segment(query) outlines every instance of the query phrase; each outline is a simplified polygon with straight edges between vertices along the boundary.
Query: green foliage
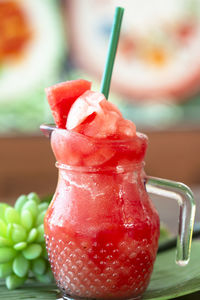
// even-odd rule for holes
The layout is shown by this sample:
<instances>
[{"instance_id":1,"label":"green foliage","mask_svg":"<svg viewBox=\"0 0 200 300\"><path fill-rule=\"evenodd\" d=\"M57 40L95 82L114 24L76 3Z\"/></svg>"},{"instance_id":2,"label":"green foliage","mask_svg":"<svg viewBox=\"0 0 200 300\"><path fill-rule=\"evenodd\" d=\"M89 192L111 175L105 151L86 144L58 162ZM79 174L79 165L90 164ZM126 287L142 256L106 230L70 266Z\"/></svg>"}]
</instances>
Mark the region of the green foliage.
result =
<instances>
[{"instance_id":1,"label":"green foliage","mask_svg":"<svg viewBox=\"0 0 200 300\"><path fill-rule=\"evenodd\" d=\"M168 229L165 224L164 225L161 221L160 228L160 233L159 244L161 244L165 241L169 239L171 236L171 235Z\"/></svg>"},{"instance_id":2,"label":"green foliage","mask_svg":"<svg viewBox=\"0 0 200 300\"><path fill-rule=\"evenodd\" d=\"M49 203L45 201L42 201L36 193L31 193L27 195L21 195L16 201L14 207L9 206L8 204L0 203L0 278L5 279L5 283L8 289L12 290L21 286L30 277L42 282L50 282L52 277L45 247L44 232L44 227L43 223L45 214Z\"/></svg>"},{"instance_id":3,"label":"green foliage","mask_svg":"<svg viewBox=\"0 0 200 300\"><path fill-rule=\"evenodd\" d=\"M14 259L13 264L13 270L15 274L19 277L24 277L28 274L30 262L21 254L19 255Z\"/></svg>"},{"instance_id":4,"label":"green foliage","mask_svg":"<svg viewBox=\"0 0 200 300\"><path fill-rule=\"evenodd\" d=\"M191 253L191 257L189 262L187 266L183 267L178 266L175 262L175 248L163 252L157 255L157 258L155 263L154 268L153 274L148 288L143 297L144 300L163 300L174 299L181 296L200 291L200 263L199 259L200 247L200 241L196 241L192 243Z\"/></svg>"}]
</instances>

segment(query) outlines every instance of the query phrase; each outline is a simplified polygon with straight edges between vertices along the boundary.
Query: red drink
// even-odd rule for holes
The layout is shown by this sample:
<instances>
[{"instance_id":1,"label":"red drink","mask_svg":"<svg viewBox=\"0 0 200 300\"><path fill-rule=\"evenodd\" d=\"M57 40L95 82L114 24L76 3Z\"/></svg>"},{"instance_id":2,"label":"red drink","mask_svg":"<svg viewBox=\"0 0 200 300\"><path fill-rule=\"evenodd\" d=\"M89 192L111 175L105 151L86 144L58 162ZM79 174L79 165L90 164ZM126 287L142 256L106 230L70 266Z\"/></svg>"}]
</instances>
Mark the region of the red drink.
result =
<instances>
[{"instance_id":1,"label":"red drink","mask_svg":"<svg viewBox=\"0 0 200 300\"><path fill-rule=\"evenodd\" d=\"M56 128L52 133L51 144L56 157L59 170L59 180L55 194L45 219L45 230L48 252L53 272L58 285L66 297L71 297L75 299L134 299L141 296L149 282L157 252L159 233L159 217L150 200L145 188L145 174L143 170L143 161L147 145L146 135L138 134L124 140L100 139L94 139L75 132Z\"/></svg>"},{"instance_id":2,"label":"red drink","mask_svg":"<svg viewBox=\"0 0 200 300\"><path fill-rule=\"evenodd\" d=\"M146 189L151 193L173 198L178 201L180 207L179 224L179 238L177 242L177 263L182 266L187 264L189 260L190 249L195 212L195 204L191 190L183 184L163 179L146 176L143 169L143 162L147 146L147 137L142 134L136 133L135 125L130 121L124 119L120 111L100 93L89 91L90 83L83 79L59 84L47 89L47 96L57 127L42 126L41 128L47 136L51 133L51 145L56 158L59 171L59 177L56 191L45 218L45 230L47 249L53 272L58 286L61 290L65 299L130 299L139 299L147 287L152 272L158 246L159 230L159 217L147 193Z\"/></svg>"}]
</instances>

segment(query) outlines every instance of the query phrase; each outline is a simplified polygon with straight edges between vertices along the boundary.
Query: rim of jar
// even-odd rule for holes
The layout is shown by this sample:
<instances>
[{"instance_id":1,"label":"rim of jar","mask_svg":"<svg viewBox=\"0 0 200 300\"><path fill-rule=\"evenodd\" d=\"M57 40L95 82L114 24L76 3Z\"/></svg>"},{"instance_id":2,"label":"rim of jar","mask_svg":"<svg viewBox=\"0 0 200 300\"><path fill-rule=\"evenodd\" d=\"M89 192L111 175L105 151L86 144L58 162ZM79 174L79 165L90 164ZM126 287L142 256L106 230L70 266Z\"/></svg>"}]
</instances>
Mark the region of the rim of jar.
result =
<instances>
[{"instance_id":1,"label":"rim of jar","mask_svg":"<svg viewBox=\"0 0 200 300\"><path fill-rule=\"evenodd\" d=\"M42 124L40 127L41 131L48 137L51 139L53 131L58 131L64 135L68 134L72 139L73 137L79 140L84 139L93 144L99 146L107 144L108 145L122 147L126 145L134 143L134 140L136 136L141 140L143 140L147 145L148 141L148 137L144 134L137 131L135 137L124 139L96 139L92 137L86 136L77 132L72 131L67 129L57 128L55 124ZM63 170L74 172L89 173L105 173L105 172L118 174L123 173L138 171L144 168L145 163L143 159L140 161L129 161L129 163L120 164L115 166L104 166L100 165L88 166L81 166L66 164L58 161L54 164L58 169Z\"/></svg>"},{"instance_id":2,"label":"rim of jar","mask_svg":"<svg viewBox=\"0 0 200 300\"><path fill-rule=\"evenodd\" d=\"M96 138L96 139L92 137L83 135L83 134L70 130L65 129L56 127L56 125L54 124L42 124L40 127L41 131L47 136L50 138L51 138L51 133L52 135L53 131L59 131L64 133L68 132L71 136L75 136L83 138L90 140L96 144L119 144L130 143L134 140L135 136L148 142L148 138L146 134L142 133L137 131L135 135L131 138L123 139L116 139L100 138Z\"/></svg>"}]
</instances>

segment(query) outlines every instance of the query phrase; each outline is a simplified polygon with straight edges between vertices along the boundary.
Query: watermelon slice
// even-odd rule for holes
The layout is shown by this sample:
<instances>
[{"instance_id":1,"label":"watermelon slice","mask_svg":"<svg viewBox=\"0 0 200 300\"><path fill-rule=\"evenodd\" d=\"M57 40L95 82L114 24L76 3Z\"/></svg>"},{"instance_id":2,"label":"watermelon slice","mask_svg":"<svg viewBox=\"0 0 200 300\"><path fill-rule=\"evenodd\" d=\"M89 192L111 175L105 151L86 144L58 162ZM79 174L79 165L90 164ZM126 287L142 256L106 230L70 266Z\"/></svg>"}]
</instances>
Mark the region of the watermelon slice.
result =
<instances>
[{"instance_id":1,"label":"watermelon slice","mask_svg":"<svg viewBox=\"0 0 200 300\"><path fill-rule=\"evenodd\" d=\"M82 95L85 91L90 90L91 86L91 82L81 79L77 80L75 80L63 82L50 87L45 89L48 101L54 118L56 124L58 128L66 128L66 123L68 114L70 109L72 105L78 97Z\"/></svg>"}]
</instances>

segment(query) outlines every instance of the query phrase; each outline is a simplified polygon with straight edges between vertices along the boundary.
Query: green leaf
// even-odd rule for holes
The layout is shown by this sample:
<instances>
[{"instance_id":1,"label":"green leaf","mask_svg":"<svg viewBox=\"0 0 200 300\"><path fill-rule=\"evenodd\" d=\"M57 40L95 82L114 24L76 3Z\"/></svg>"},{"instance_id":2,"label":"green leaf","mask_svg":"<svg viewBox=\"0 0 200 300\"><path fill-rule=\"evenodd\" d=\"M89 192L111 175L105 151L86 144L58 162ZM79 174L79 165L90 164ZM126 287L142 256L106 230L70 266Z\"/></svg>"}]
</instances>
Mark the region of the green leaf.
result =
<instances>
[{"instance_id":1,"label":"green leaf","mask_svg":"<svg viewBox=\"0 0 200 300\"><path fill-rule=\"evenodd\" d=\"M58 290L55 285L56 284L42 284L34 281L30 281L23 286L22 288L11 291L8 291L3 281L2 280L0 287L0 299L19 300L26 300L30 299L39 300L53 300L57 299L58 294ZM58 297L61 298L61 297L62 296Z\"/></svg>"},{"instance_id":2,"label":"green leaf","mask_svg":"<svg viewBox=\"0 0 200 300\"><path fill-rule=\"evenodd\" d=\"M36 226L38 226L44 223L44 217L46 213L45 209L44 211L41 212L38 216L36 220Z\"/></svg>"},{"instance_id":3,"label":"green leaf","mask_svg":"<svg viewBox=\"0 0 200 300\"><path fill-rule=\"evenodd\" d=\"M22 252L25 258L29 260L32 260L38 258L42 252L42 248L41 245L37 244L31 244L24 250L22 251L24 252Z\"/></svg>"},{"instance_id":4,"label":"green leaf","mask_svg":"<svg viewBox=\"0 0 200 300\"><path fill-rule=\"evenodd\" d=\"M17 243L22 242L24 242L26 240L27 236L26 230L20 225L16 224L13 224L12 233L12 238L13 242Z\"/></svg>"},{"instance_id":5,"label":"green leaf","mask_svg":"<svg viewBox=\"0 0 200 300\"><path fill-rule=\"evenodd\" d=\"M25 228L29 230L29 228L30 230L33 224L33 217L31 212L29 212L31 211L27 209L23 209L21 213L21 223Z\"/></svg>"},{"instance_id":6,"label":"green leaf","mask_svg":"<svg viewBox=\"0 0 200 300\"><path fill-rule=\"evenodd\" d=\"M9 262L14 259L16 255L16 251L12 248L8 247L4 247L0 248L0 262L1 264Z\"/></svg>"},{"instance_id":7,"label":"green leaf","mask_svg":"<svg viewBox=\"0 0 200 300\"><path fill-rule=\"evenodd\" d=\"M45 210L45 212L48 208L49 204L47 202L43 202L39 204L38 207L39 212L41 212Z\"/></svg>"},{"instance_id":8,"label":"green leaf","mask_svg":"<svg viewBox=\"0 0 200 300\"><path fill-rule=\"evenodd\" d=\"M6 236L11 242L12 240L12 236L13 224L11 223L10 222L7 226L6 232Z\"/></svg>"},{"instance_id":9,"label":"green leaf","mask_svg":"<svg viewBox=\"0 0 200 300\"><path fill-rule=\"evenodd\" d=\"M42 257L46 260L48 260L48 254L46 249L46 245L45 242L42 246L43 250L41 256Z\"/></svg>"},{"instance_id":10,"label":"green leaf","mask_svg":"<svg viewBox=\"0 0 200 300\"><path fill-rule=\"evenodd\" d=\"M39 243L45 242L44 241L44 226L42 223L37 229L38 234L37 235L37 240L35 240Z\"/></svg>"},{"instance_id":11,"label":"green leaf","mask_svg":"<svg viewBox=\"0 0 200 300\"><path fill-rule=\"evenodd\" d=\"M4 220L5 215L5 211L8 206L9 208L8 204L4 203L0 203L0 218Z\"/></svg>"},{"instance_id":12,"label":"green leaf","mask_svg":"<svg viewBox=\"0 0 200 300\"><path fill-rule=\"evenodd\" d=\"M47 264L45 260L41 258L37 258L39 259L35 259L32 264L32 270L34 274L38 275L42 275L44 274L46 270Z\"/></svg>"},{"instance_id":13,"label":"green leaf","mask_svg":"<svg viewBox=\"0 0 200 300\"><path fill-rule=\"evenodd\" d=\"M13 262L13 270L16 275L21 278L25 277L25 275L27 275L29 269L30 263L25 257L24 259L24 256L20 254L21 255L17 256Z\"/></svg>"},{"instance_id":14,"label":"green leaf","mask_svg":"<svg viewBox=\"0 0 200 300\"><path fill-rule=\"evenodd\" d=\"M42 201L43 202L47 202L49 204L51 201L53 197L53 195L50 195L46 196L41 199Z\"/></svg>"},{"instance_id":15,"label":"green leaf","mask_svg":"<svg viewBox=\"0 0 200 300\"><path fill-rule=\"evenodd\" d=\"M0 220L0 236L5 237L7 234L7 227L5 222L1 219Z\"/></svg>"},{"instance_id":16,"label":"green leaf","mask_svg":"<svg viewBox=\"0 0 200 300\"><path fill-rule=\"evenodd\" d=\"M12 244L12 242L8 239L0 236L0 247L11 246Z\"/></svg>"},{"instance_id":17,"label":"green leaf","mask_svg":"<svg viewBox=\"0 0 200 300\"><path fill-rule=\"evenodd\" d=\"M6 262L8 263L0 264L0 278L4 278L12 274L13 271L12 266L12 262Z\"/></svg>"},{"instance_id":18,"label":"green leaf","mask_svg":"<svg viewBox=\"0 0 200 300\"><path fill-rule=\"evenodd\" d=\"M27 246L27 243L25 242L20 242L16 244L12 247L16 250L19 251L20 251L24 250Z\"/></svg>"},{"instance_id":19,"label":"green leaf","mask_svg":"<svg viewBox=\"0 0 200 300\"><path fill-rule=\"evenodd\" d=\"M9 290L12 290L19 287L19 286L23 285L24 281L25 283L26 278L21 278L13 274L13 275L8 276L6 279L6 285Z\"/></svg>"},{"instance_id":20,"label":"green leaf","mask_svg":"<svg viewBox=\"0 0 200 300\"><path fill-rule=\"evenodd\" d=\"M39 204L40 203L40 199L38 195L36 193L32 192L27 195L28 199L28 200L32 200L36 202L36 204Z\"/></svg>"},{"instance_id":21,"label":"green leaf","mask_svg":"<svg viewBox=\"0 0 200 300\"><path fill-rule=\"evenodd\" d=\"M46 283L52 283L53 279L53 275L50 269L44 274L42 275L35 275L38 281L45 284Z\"/></svg>"},{"instance_id":22,"label":"green leaf","mask_svg":"<svg viewBox=\"0 0 200 300\"><path fill-rule=\"evenodd\" d=\"M14 206L17 211L20 212L21 212L22 209L24 205L27 201L28 199L26 195L21 195L16 201L15 206Z\"/></svg>"},{"instance_id":23,"label":"green leaf","mask_svg":"<svg viewBox=\"0 0 200 300\"><path fill-rule=\"evenodd\" d=\"M28 235L27 242L30 243L31 243L36 240L38 233L38 232L36 228L32 228Z\"/></svg>"},{"instance_id":24,"label":"green leaf","mask_svg":"<svg viewBox=\"0 0 200 300\"><path fill-rule=\"evenodd\" d=\"M160 232L159 245L171 237L171 235L168 229L165 225L166 224L161 223L160 226Z\"/></svg>"},{"instance_id":25,"label":"green leaf","mask_svg":"<svg viewBox=\"0 0 200 300\"><path fill-rule=\"evenodd\" d=\"M144 300L163 300L172 299L198 291L200 291L200 261L199 257L200 251L200 242L193 242L192 245L191 258L188 266L184 267L179 267L175 262L175 249L171 250L158 254L149 286L143 297Z\"/></svg>"},{"instance_id":26,"label":"green leaf","mask_svg":"<svg viewBox=\"0 0 200 300\"><path fill-rule=\"evenodd\" d=\"M27 210L30 211L30 212L32 215L34 219L36 217L38 212L38 208L36 202L33 200L29 200L24 204L23 209L23 210Z\"/></svg>"},{"instance_id":27,"label":"green leaf","mask_svg":"<svg viewBox=\"0 0 200 300\"><path fill-rule=\"evenodd\" d=\"M7 223L15 223L19 224L20 222L20 217L18 212L15 208L11 207L7 207L5 211L5 219Z\"/></svg>"}]
</instances>

